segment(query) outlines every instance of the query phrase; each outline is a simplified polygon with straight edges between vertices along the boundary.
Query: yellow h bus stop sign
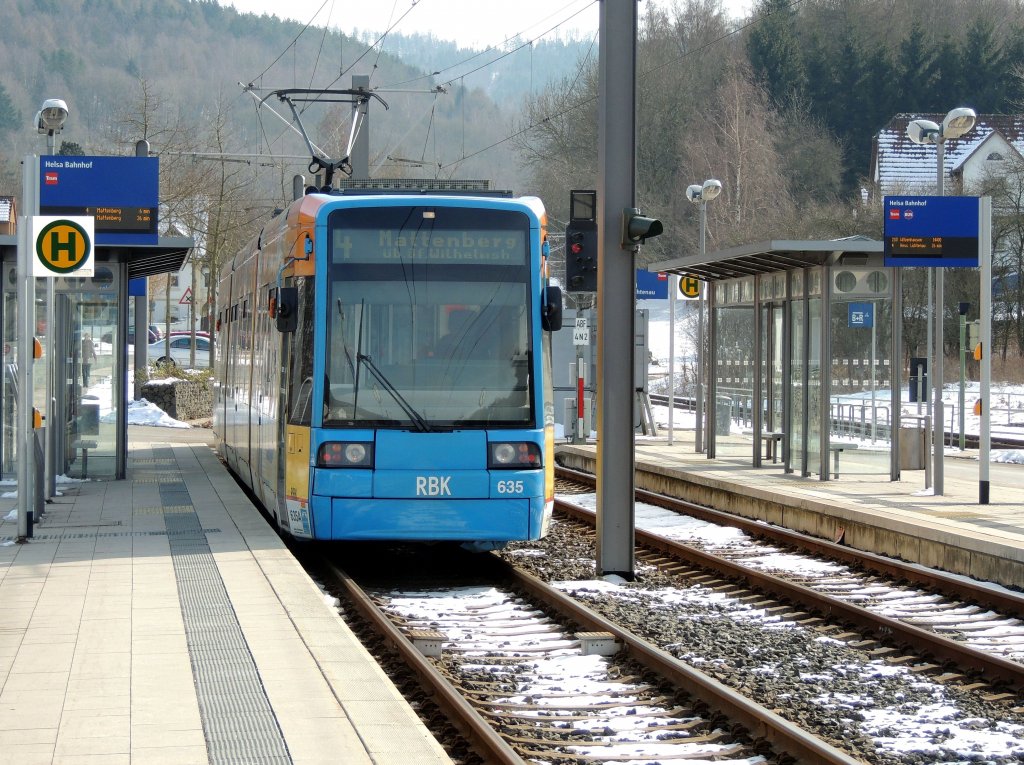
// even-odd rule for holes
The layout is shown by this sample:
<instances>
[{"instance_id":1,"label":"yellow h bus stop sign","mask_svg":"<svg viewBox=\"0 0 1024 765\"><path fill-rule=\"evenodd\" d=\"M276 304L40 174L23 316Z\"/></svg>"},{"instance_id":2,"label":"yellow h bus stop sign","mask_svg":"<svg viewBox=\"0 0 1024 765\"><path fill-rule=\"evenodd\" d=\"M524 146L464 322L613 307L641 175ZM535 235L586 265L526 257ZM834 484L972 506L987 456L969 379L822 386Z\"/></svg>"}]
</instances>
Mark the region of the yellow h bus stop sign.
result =
<instances>
[{"instance_id":1,"label":"yellow h bus stop sign","mask_svg":"<svg viewBox=\"0 0 1024 765\"><path fill-rule=\"evenodd\" d=\"M90 216L32 216L31 221L32 275L38 277L75 276L94 276L94 218Z\"/></svg>"},{"instance_id":2,"label":"yellow h bus stop sign","mask_svg":"<svg viewBox=\"0 0 1024 765\"><path fill-rule=\"evenodd\" d=\"M697 277L690 275L681 275L679 281L679 289L682 296L687 299L694 299L700 296L700 281Z\"/></svg>"}]
</instances>

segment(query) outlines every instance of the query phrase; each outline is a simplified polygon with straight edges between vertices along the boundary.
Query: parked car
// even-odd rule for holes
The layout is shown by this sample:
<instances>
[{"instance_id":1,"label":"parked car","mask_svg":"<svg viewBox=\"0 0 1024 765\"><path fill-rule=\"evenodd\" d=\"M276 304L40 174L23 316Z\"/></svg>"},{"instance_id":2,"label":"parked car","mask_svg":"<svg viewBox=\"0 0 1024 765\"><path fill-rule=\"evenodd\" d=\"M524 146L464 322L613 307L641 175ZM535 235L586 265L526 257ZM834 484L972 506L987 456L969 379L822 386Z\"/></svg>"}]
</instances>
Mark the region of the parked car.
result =
<instances>
[{"instance_id":1,"label":"parked car","mask_svg":"<svg viewBox=\"0 0 1024 765\"><path fill-rule=\"evenodd\" d=\"M126 344L133 347L135 340L135 334L134 327L128 327ZM151 329L149 329L147 333L147 343L152 343L160 339L160 335ZM102 335L100 341L105 343L112 344L113 342L113 337L111 332L107 332Z\"/></svg>"},{"instance_id":2,"label":"parked car","mask_svg":"<svg viewBox=\"0 0 1024 765\"><path fill-rule=\"evenodd\" d=\"M191 367L204 369L209 367L209 359L210 339L197 333L195 339L195 357L194 364L190 361L192 339L190 333L173 334L167 339L161 339L149 344L147 356L149 360L159 363L172 363L177 366L185 368Z\"/></svg>"},{"instance_id":3,"label":"parked car","mask_svg":"<svg viewBox=\"0 0 1024 765\"><path fill-rule=\"evenodd\" d=\"M170 337L183 336L189 336L193 333L188 330L172 330L169 335ZM210 336L208 332L203 330L196 330L195 333L196 337L202 337L208 339Z\"/></svg>"}]
</instances>

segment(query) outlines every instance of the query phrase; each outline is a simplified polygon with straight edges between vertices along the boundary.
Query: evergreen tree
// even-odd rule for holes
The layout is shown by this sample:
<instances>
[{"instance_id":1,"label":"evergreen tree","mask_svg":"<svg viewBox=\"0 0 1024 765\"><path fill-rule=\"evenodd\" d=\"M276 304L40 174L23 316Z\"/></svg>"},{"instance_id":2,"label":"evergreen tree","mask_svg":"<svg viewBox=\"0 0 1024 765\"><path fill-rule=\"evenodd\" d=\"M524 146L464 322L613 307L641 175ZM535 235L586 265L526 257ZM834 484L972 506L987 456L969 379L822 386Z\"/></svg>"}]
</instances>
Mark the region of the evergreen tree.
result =
<instances>
[{"instance_id":1,"label":"evergreen tree","mask_svg":"<svg viewBox=\"0 0 1024 765\"><path fill-rule=\"evenodd\" d=\"M899 47L897 66L898 97L901 112L915 112L928 111L931 107L927 102L934 76L935 52L933 48L925 43L925 32L920 22L915 19Z\"/></svg>"},{"instance_id":2,"label":"evergreen tree","mask_svg":"<svg viewBox=\"0 0 1024 765\"><path fill-rule=\"evenodd\" d=\"M992 24L982 16L977 16L967 31L963 47L962 61L967 64L961 68L962 88L962 102L970 104L980 113L989 113L1002 111L1008 106L1004 102L1006 75L1010 70L1003 68L1002 52L996 39Z\"/></svg>"},{"instance_id":3,"label":"evergreen tree","mask_svg":"<svg viewBox=\"0 0 1024 765\"><path fill-rule=\"evenodd\" d=\"M1024 111L1024 27L1014 26L1010 30L1001 49L1000 56L999 70L1003 73L1002 78L1003 85L1001 89L1000 111L1012 112L1017 111Z\"/></svg>"},{"instance_id":4,"label":"evergreen tree","mask_svg":"<svg viewBox=\"0 0 1024 765\"><path fill-rule=\"evenodd\" d=\"M797 15L789 0L761 0L756 14L760 21L754 25L747 42L748 58L755 76L761 81L776 104L782 104L794 97L802 96L806 87L806 77L801 54L801 49L796 29Z\"/></svg>"},{"instance_id":5,"label":"evergreen tree","mask_svg":"<svg viewBox=\"0 0 1024 765\"><path fill-rule=\"evenodd\" d=\"M830 124L841 120L843 110L836 86L837 69L835 65L836 57L826 46L820 34L811 34L805 42L802 55L806 73L806 96L811 113Z\"/></svg>"},{"instance_id":6,"label":"evergreen tree","mask_svg":"<svg viewBox=\"0 0 1024 765\"><path fill-rule=\"evenodd\" d=\"M865 81L870 84L871 96L865 105L867 122L872 133L876 132L888 123L892 116L900 110L898 85L893 61L888 51L883 46L877 46L867 57L865 64Z\"/></svg>"},{"instance_id":7,"label":"evergreen tree","mask_svg":"<svg viewBox=\"0 0 1024 765\"><path fill-rule=\"evenodd\" d=\"M0 83L0 134L4 134L20 126L22 118L20 110L16 109L5 87Z\"/></svg>"},{"instance_id":8,"label":"evergreen tree","mask_svg":"<svg viewBox=\"0 0 1024 765\"><path fill-rule=\"evenodd\" d=\"M944 113L954 106L967 105L973 106L978 112L977 93L965 92L963 83L965 58L958 43L950 34L946 34L935 45L933 51L933 76L925 88L922 110Z\"/></svg>"},{"instance_id":9,"label":"evergreen tree","mask_svg":"<svg viewBox=\"0 0 1024 765\"><path fill-rule=\"evenodd\" d=\"M873 128L871 117L873 108L874 91L866 77L867 73L861 48L852 29L847 29L843 34L838 59L844 63L836 72L836 94L843 101L845 113L842 117L851 157L870 157L870 144ZM844 172L844 184L851 189L865 170L864 162L848 162Z\"/></svg>"},{"instance_id":10,"label":"evergreen tree","mask_svg":"<svg viewBox=\"0 0 1024 765\"><path fill-rule=\"evenodd\" d=\"M85 152L79 143L70 141L62 141L59 150L57 151L57 155L62 156L84 156Z\"/></svg>"}]
</instances>

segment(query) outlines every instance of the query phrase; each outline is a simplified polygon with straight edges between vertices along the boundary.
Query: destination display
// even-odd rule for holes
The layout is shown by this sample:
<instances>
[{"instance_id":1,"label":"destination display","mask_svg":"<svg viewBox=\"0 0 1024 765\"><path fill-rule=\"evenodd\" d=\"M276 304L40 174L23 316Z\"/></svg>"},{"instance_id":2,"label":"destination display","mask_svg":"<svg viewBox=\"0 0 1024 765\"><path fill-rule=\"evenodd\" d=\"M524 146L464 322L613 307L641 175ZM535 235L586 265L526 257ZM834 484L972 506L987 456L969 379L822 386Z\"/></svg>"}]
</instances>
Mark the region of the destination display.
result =
<instances>
[{"instance_id":1,"label":"destination display","mask_svg":"<svg viewBox=\"0 0 1024 765\"><path fill-rule=\"evenodd\" d=\"M142 207L103 206L105 207L41 207L41 213L47 215L92 216L95 221L96 232L125 233L141 232L157 234L157 212L155 208Z\"/></svg>"},{"instance_id":2,"label":"destination display","mask_svg":"<svg viewBox=\"0 0 1024 765\"><path fill-rule=\"evenodd\" d=\"M41 213L51 215L92 216L95 220L96 245L153 244L158 242L159 162L157 157L71 156L48 155L39 158L39 203Z\"/></svg>"},{"instance_id":3,"label":"destination display","mask_svg":"<svg viewBox=\"0 0 1024 765\"><path fill-rule=\"evenodd\" d=\"M884 200L884 266L957 267L977 267L979 262L978 246L979 208L977 197L901 196L886 196Z\"/></svg>"},{"instance_id":4,"label":"destination display","mask_svg":"<svg viewBox=\"0 0 1024 765\"><path fill-rule=\"evenodd\" d=\"M421 231L406 229L352 229L338 228L333 231L331 259L334 264L429 263L458 265L468 263L517 266L527 263L526 231L520 230L441 230Z\"/></svg>"}]
</instances>

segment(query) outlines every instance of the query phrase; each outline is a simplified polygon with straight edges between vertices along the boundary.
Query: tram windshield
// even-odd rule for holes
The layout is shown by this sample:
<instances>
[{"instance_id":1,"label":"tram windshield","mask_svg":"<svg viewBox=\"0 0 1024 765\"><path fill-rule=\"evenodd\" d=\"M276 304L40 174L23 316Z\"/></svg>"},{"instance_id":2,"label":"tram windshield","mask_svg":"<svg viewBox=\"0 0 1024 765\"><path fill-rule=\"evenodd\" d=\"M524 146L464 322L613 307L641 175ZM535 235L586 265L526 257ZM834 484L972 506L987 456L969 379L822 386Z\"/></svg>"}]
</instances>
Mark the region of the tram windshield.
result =
<instances>
[{"instance_id":1,"label":"tram windshield","mask_svg":"<svg viewBox=\"0 0 1024 765\"><path fill-rule=\"evenodd\" d=\"M397 427L423 430L530 425L535 421L531 392L529 223L521 213L443 208L402 207L338 211L331 216L331 245L327 301L328 317L324 426Z\"/></svg>"}]
</instances>

